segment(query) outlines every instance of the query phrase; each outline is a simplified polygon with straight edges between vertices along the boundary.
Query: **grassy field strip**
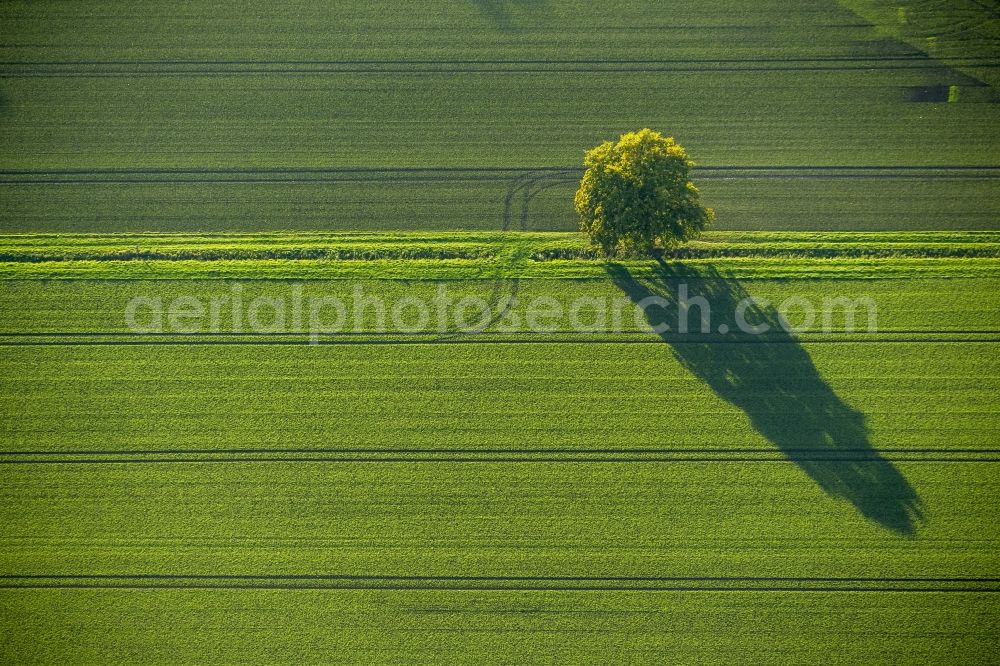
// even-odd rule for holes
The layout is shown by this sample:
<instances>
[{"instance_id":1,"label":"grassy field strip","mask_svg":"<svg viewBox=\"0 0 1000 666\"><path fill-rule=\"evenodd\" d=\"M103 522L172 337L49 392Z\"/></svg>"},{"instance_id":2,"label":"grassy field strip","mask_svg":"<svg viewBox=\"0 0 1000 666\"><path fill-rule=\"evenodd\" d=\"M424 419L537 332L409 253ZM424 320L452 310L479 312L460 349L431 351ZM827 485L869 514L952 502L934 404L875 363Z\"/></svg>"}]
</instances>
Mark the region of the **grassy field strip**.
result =
<instances>
[{"instance_id":1,"label":"grassy field strip","mask_svg":"<svg viewBox=\"0 0 1000 666\"><path fill-rule=\"evenodd\" d=\"M608 270L605 262L554 259L540 261L487 258L478 259L389 259L338 262L325 259L272 259L242 260L222 259L208 262L197 260L77 260L42 262L0 262L0 280L180 280L203 279L236 280L363 280L382 279L415 280L552 279L590 279L607 277ZM1000 273L1000 258L945 258L919 259L843 258L831 261L813 259L736 257L687 260L683 266L693 271L710 270L725 278L875 279L952 277L991 278ZM655 276L660 269L647 261L627 261L620 263L636 277Z\"/></svg>"},{"instance_id":2,"label":"grassy field strip","mask_svg":"<svg viewBox=\"0 0 1000 666\"><path fill-rule=\"evenodd\" d=\"M595 260L582 234L543 232L494 232L483 234L467 232L372 233L275 233L257 237L229 233L197 237L176 234L80 235L25 234L0 236L0 280L133 279L192 279L197 278L265 280L372 279L459 280L522 278L600 278L609 275L609 265ZM668 259L685 258L685 263L668 268L694 277L701 272L732 278L994 277L1000 270L1000 236L990 231L855 233L850 235L816 232L755 232L719 231L667 254ZM633 261L621 264L636 276L654 275L663 269L652 262Z\"/></svg>"},{"instance_id":3,"label":"grassy field strip","mask_svg":"<svg viewBox=\"0 0 1000 666\"><path fill-rule=\"evenodd\" d=\"M998 646L992 627L996 618L993 594L727 593L615 592L496 592L337 590L56 590L0 590L0 624L7 639L0 646L3 660L20 662L111 661L142 663L218 664L238 661L266 663L320 660L332 654L353 663L417 661L499 663L539 661L594 663L613 658L634 663L693 660L705 664L733 664L754 653L762 661L814 663L978 663L988 660ZM136 622L136 618L170 617L170 632L160 621ZM873 640L855 641L857 631L866 631Z\"/></svg>"},{"instance_id":4,"label":"grassy field strip","mask_svg":"<svg viewBox=\"0 0 1000 666\"><path fill-rule=\"evenodd\" d=\"M210 345L6 347L1 363L0 404L7 417L1 429L4 452L85 452L267 450L304 452L446 450L490 452L552 450L621 452L689 450L781 452L796 456L802 449L822 455L870 457L883 448L905 452L989 451L998 448L996 391L1000 371L993 343L867 343L828 345L709 345L547 344L287 346L214 346ZM717 374L731 372L747 384L743 394L732 401L715 393ZM680 420L671 404L699 404L699 410ZM615 396L630 395L628 410L618 409Z\"/></svg>"},{"instance_id":5,"label":"grassy field strip","mask_svg":"<svg viewBox=\"0 0 1000 666\"><path fill-rule=\"evenodd\" d=\"M257 237L224 233L200 237L176 234L78 235L25 234L0 236L0 280L130 280L222 279L273 280L363 279L466 280L529 278L603 278L611 271L607 263L596 260L583 235L547 232L494 232L482 234L467 232L373 233L275 233ZM1000 239L995 231L863 233L845 235L817 232L755 232L719 231L668 253L667 259L684 258L684 263L666 268L696 277L700 272L728 278L994 277L1000 270ZM621 264L636 276L651 276L664 269L651 262L633 261Z\"/></svg>"},{"instance_id":6,"label":"grassy field strip","mask_svg":"<svg viewBox=\"0 0 1000 666\"><path fill-rule=\"evenodd\" d=\"M1000 331L1000 277L971 279L867 279L844 279L835 281L759 279L741 281L746 293L778 303L797 294L819 304L828 296L871 297L877 305L877 324L880 337L928 334L992 333ZM176 298L195 295L205 299L233 298L234 283L217 280L90 280L44 281L0 281L0 335L24 338L46 334L55 336L129 333L124 313L132 297L160 298L167 309ZM482 298L493 305L507 303L513 294L525 304L544 297L557 300L567 311L575 298L593 298L608 303L623 296L622 290L606 277L583 280L509 280L447 281L345 280L296 282L306 305L313 298L332 296L349 303L357 287L364 294L376 294L390 304L406 296L431 302L442 288L454 300L470 297ZM252 280L238 283L246 303L260 297L290 301L291 288L288 282ZM377 332L377 312L366 309L359 318L351 310L347 329L353 332ZM232 308L220 309L218 333L240 338L238 328L250 334L246 326L234 327ZM686 280L691 295L705 292L715 281L705 277ZM831 311L831 331L843 335L846 319L842 311ZM633 317L625 316L621 323L622 334L641 332ZM288 318L286 333L308 334L307 318L297 326ZM566 319L553 323L553 330L571 333L570 322ZM433 340L441 336L434 330L424 337ZM667 286L676 293L681 279ZM864 319L859 316L859 330L865 330ZM582 317L588 323L598 324L596 318Z\"/></svg>"},{"instance_id":7,"label":"grassy field strip","mask_svg":"<svg viewBox=\"0 0 1000 666\"><path fill-rule=\"evenodd\" d=\"M322 234L280 233L258 235L236 234L201 235L159 234L93 235L0 235L0 262L171 260L327 259L336 260L398 259L402 258L469 259L527 256L535 260L593 258L594 252L585 235L547 232L495 232ZM845 258L939 258L1000 257L1000 231L861 233L781 232L739 232L713 231L666 254L678 258L776 257L840 259Z\"/></svg>"},{"instance_id":8,"label":"grassy field strip","mask_svg":"<svg viewBox=\"0 0 1000 666\"><path fill-rule=\"evenodd\" d=\"M356 577L355 587L438 587L486 576L498 581L477 583L478 587L601 588L741 587L735 581L687 579L750 579L742 587L817 588L852 587L996 589L1000 571L995 555L1000 538L995 497L1000 488L999 462L817 463L804 474L803 463L771 462L581 463L261 463L257 462L75 465L13 465L4 468L0 565L5 584L31 585L23 576L39 576L36 584L72 585L74 576L90 586L100 576L162 575L195 586L188 576L240 576L276 579L306 575ZM836 474L845 487L822 488L809 474ZM898 476L886 486L867 474ZM829 581L764 580L788 578L844 579ZM855 480L844 476L850 468L860 472Z\"/></svg>"}]
</instances>

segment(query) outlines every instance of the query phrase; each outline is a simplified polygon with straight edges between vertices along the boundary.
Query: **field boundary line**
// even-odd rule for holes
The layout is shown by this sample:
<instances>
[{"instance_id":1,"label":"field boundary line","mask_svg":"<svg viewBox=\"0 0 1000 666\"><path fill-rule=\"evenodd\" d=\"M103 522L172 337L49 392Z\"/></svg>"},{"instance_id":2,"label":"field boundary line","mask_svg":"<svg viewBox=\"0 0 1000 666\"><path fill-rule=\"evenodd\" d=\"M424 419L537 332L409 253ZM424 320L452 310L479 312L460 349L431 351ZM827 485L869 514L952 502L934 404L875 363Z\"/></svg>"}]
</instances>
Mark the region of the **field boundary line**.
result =
<instances>
[{"instance_id":1,"label":"field boundary line","mask_svg":"<svg viewBox=\"0 0 1000 666\"><path fill-rule=\"evenodd\" d=\"M1000 343L1000 334L931 334L920 337L887 337L853 338L846 334L834 334L809 337L803 336L786 339L755 339L751 338L711 339L689 337L665 340L660 337L642 337L616 336L596 337L546 336L503 339L497 335L469 334L457 333L433 338L384 336L333 338L324 335L310 340L309 334L301 334L299 339L285 337L279 338L263 335L253 339L164 339L160 338L144 339L144 335L136 335L134 339L78 339L72 338L7 340L0 334L0 347L66 347L191 346L290 346L313 347L380 346L426 345L432 346L477 344L482 345L636 345L691 344L746 345L835 344L847 345L864 344L991 344Z\"/></svg>"},{"instance_id":2,"label":"field boundary line","mask_svg":"<svg viewBox=\"0 0 1000 666\"><path fill-rule=\"evenodd\" d=\"M417 183L509 182L504 209L511 210L514 196L524 189L531 190L537 185L548 187L570 184L584 173L581 167L380 167L362 168L312 167L196 168L16 169L0 169L0 185L59 185L132 184L242 184L366 183L371 182ZM844 166L814 165L790 166L719 166L696 166L692 172L700 180L831 180L854 179L909 180L1000 180L1000 165L877 166L871 165ZM534 191L524 196L532 197L538 192Z\"/></svg>"},{"instance_id":3,"label":"field boundary line","mask_svg":"<svg viewBox=\"0 0 1000 666\"><path fill-rule=\"evenodd\" d=\"M346 464L475 463L490 464L505 463L528 464L568 463L573 464L702 463L783 463L820 462L838 463L897 462L922 463L1000 463L1000 448L968 449L927 448L923 449L846 449L835 450L807 449L784 451L768 448L713 449L709 448L647 449L480 449L417 449L291 448L204 449L21 451L0 451L0 465L193 464L256 463L341 463Z\"/></svg>"},{"instance_id":4,"label":"field boundary line","mask_svg":"<svg viewBox=\"0 0 1000 666\"><path fill-rule=\"evenodd\" d=\"M271 575L150 574L9 574L0 576L0 589L74 588L79 589L268 589L367 590L533 591L754 592L859 592L989 593L1000 592L1000 579L987 577L736 577L516 576L322 575L295 574Z\"/></svg>"},{"instance_id":5,"label":"field boundary line","mask_svg":"<svg viewBox=\"0 0 1000 666\"><path fill-rule=\"evenodd\" d=\"M949 68L990 69L1000 67L996 59L988 56L962 56L934 58L920 51L898 54L835 55L781 58L769 57L729 58L634 59L452 59L316 60L103 60L23 61L9 60L0 62L0 77L11 78L163 76L253 75L405 74L522 73L568 73L667 72L690 73L788 72L938 70Z\"/></svg>"}]
</instances>

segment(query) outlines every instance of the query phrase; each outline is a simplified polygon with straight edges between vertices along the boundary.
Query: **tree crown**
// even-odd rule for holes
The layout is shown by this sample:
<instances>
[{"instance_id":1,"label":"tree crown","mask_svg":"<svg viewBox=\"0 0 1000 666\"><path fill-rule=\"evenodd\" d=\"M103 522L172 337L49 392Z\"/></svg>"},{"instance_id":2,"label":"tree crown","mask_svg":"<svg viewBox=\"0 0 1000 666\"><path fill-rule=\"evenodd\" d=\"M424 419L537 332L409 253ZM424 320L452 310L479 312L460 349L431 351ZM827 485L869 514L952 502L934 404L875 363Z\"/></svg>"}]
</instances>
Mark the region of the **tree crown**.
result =
<instances>
[{"instance_id":1,"label":"tree crown","mask_svg":"<svg viewBox=\"0 0 1000 666\"><path fill-rule=\"evenodd\" d=\"M683 147L676 143L673 137L664 137L654 130L645 129L621 135L617 143L608 141L587 152L584 160L585 172L575 198L575 207L581 219L581 227L602 250L606 256L646 256L657 248L668 248L697 236L714 217L713 211L700 205L698 190L689 178L690 169L694 166Z\"/></svg>"}]
</instances>

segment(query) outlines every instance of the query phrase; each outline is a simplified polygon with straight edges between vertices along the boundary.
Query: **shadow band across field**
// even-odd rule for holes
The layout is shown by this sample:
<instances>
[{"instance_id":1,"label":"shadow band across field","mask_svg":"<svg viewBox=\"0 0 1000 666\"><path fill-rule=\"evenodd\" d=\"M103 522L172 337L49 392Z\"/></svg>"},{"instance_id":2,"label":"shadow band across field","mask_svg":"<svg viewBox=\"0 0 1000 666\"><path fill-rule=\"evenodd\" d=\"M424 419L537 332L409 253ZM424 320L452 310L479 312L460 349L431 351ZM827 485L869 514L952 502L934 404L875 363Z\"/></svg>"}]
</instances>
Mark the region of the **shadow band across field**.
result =
<instances>
[{"instance_id":1,"label":"shadow band across field","mask_svg":"<svg viewBox=\"0 0 1000 666\"><path fill-rule=\"evenodd\" d=\"M898 469L870 444L864 415L844 402L822 378L808 353L781 325L780 313L771 305L754 303L745 309L745 320L750 326L768 325L769 332L759 335L742 332L719 334L713 341L705 341L703 336L692 336L692 341L681 341L683 334L678 335L681 314L680 291L683 284L690 307L685 315L690 331L700 331L704 308L695 305L695 297L706 299L714 326L723 321L731 327L738 305L751 296L737 280L724 278L712 269L693 269L661 262L652 277L636 279L621 265L608 266L614 283L637 305L643 305L649 324L662 330L661 337L671 347L677 360L721 397L747 414L754 428L811 477L829 495L850 501L865 517L901 535L913 536L922 517L919 496ZM739 338L759 337L754 344L739 344Z\"/></svg>"}]
</instances>

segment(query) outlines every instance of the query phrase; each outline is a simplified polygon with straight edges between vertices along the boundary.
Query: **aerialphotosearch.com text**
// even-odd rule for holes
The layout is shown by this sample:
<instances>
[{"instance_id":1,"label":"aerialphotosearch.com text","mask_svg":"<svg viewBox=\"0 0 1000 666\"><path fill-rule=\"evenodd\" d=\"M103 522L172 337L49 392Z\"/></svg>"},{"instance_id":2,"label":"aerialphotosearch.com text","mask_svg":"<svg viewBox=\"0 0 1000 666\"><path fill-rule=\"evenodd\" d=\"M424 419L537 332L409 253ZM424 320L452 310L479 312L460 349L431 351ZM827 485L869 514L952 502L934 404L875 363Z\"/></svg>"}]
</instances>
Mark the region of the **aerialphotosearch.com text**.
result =
<instances>
[{"instance_id":1,"label":"aerialphotosearch.com text","mask_svg":"<svg viewBox=\"0 0 1000 666\"><path fill-rule=\"evenodd\" d=\"M256 334L307 333L310 344L340 333L478 333L486 331L501 333L617 333L642 331L660 334L728 334L763 335L773 333L877 332L877 307L870 297L829 296L817 299L795 294L776 303L752 296L719 299L716 292L699 293L699 284L680 283L656 295L647 291L640 295L556 297L549 295L522 297L511 295L490 300L476 295L454 295L443 282L433 295L383 295L358 283L337 294L305 294L301 284L291 284L283 295L261 294L250 297L242 284L231 284L228 292L210 295L136 296L127 301L124 314L127 328L134 334Z\"/></svg>"}]
</instances>

